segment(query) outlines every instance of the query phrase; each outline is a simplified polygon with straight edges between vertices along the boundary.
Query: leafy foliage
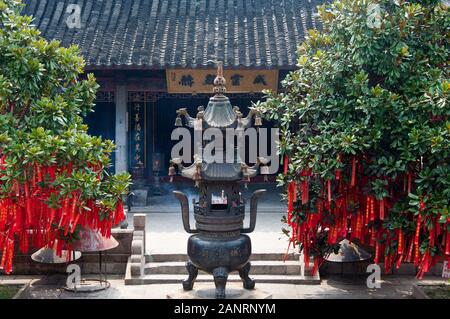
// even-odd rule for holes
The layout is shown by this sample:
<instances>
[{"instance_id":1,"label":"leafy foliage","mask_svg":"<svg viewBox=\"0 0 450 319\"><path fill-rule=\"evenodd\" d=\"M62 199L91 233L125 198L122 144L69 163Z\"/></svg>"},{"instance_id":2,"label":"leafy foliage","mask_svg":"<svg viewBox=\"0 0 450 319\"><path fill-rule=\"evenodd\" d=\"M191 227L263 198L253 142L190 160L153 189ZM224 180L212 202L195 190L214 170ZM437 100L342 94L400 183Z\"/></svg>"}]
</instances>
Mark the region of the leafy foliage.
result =
<instances>
[{"instance_id":1,"label":"leafy foliage","mask_svg":"<svg viewBox=\"0 0 450 319\"><path fill-rule=\"evenodd\" d=\"M438 1L342 0L321 6L317 9L323 26L322 31L310 30L305 41L299 48L298 70L291 72L283 82L285 92L278 94L267 93L267 101L258 105L267 118L278 123L282 137L279 151L289 157L289 173L279 177L279 184L287 186L292 181L301 182L300 173L306 170L312 172L308 180L317 182L317 188L309 187L311 202L324 197L329 179L334 193L333 204L340 195L351 193L357 196L372 196L378 201L384 200L390 212L382 221L384 229L398 230L400 226L407 229L412 216L403 212L407 209L414 214L422 213L429 224L437 216L443 228L449 223L450 173L449 165L450 110L448 99L450 85L448 69L450 16L446 5ZM342 183L350 184L353 168L357 171L358 184L355 189L342 191ZM413 178L411 188L405 191L408 178ZM379 8L379 16L373 16L373 7ZM360 211L367 204L360 201ZM355 158L356 168L351 167ZM328 249L322 246L322 254ZM379 24L371 23L378 18Z\"/></svg>"},{"instance_id":2,"label":"leafy foliage","mask_svg":"<svg viewBox=\"0 0 450 319\"><path fill-rule=\"evenodd\" d=\"M98 86L93 75L89 74L85 80L79 79L84 70L85 63L76 46L67 48L61 47L58 41L49 42L40 36L40 32L32 25L32 17L19 15L23 4L17 0L0 0L0 154L1 158L0 177L0 196L3 200L3 205L17 205L20 214L32 214L23 201L32 200L34 205L46 204L48 208L57 209L60 215L65 215L64 200L76 198L77 212L82 215L88 225L99 216L112 218L117 205L122 206L122 196L127 193L130 180L128 173L111 175L106 171L110 164L110 156L116 147L112 141L89 135L82 117L92 111ZM28 222L22 225L4 211L4 221L0 220L0 242L6 246L8 240L14 239L14 233L28 229L40 229L44 224L56 222L52 227L57 232L59 227L68 235L67 227L74 228L69 234L75 233L74 217L68 221L66 229L48 216L44 215L27 217ZM104 224L102 230L110 229L111 225ZM87 210L87 202L91 203L91 209Z\"/></svg>"}]
</instances>

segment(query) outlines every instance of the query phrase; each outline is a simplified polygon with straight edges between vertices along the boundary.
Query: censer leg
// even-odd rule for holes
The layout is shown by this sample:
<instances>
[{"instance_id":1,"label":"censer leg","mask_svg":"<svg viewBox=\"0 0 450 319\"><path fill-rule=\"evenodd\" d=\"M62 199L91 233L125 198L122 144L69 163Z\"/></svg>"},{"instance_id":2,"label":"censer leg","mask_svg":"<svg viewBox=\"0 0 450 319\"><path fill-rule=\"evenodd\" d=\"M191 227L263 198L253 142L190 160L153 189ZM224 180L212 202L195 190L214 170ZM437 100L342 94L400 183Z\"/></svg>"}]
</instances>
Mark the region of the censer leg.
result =
<instances>
[{"instance_id":1,"label":"censer leg","mask_svg":"<svg viewBox=\"0 0 450 319\"><path fill-rule=\"evenodd\" d=\"M215 282L216 290L215 295L216 299L225 299L226 297L225 290L228 277L228 272L227 268L223 267L218 267L213 270L214 282Z\"/></svg>"},{"instance_id":2,"label":"censer leg","mask_svg":"<svg viewBox=\"0 0 450 319\"><path fill-rule=\"evenodd\" d=\"M239 270L239 274L241 279L242 280L244 289L246 289L251 290L255 288L255 281L249 277L249 273L251 268L251 263L249 262Z\"/></svg>"},{"instance_id":3,"label":"censer leg","mask_svg":"<svg viewBox=\"0 0 450 319\"><path fill-rule=\"evenodd\" d=\"M183 282L183 288L185 291L189 291L193 289L194 283L198 275L198 268L194 266L192 262L190 261L189 260L186 264L186 267L189 274L189 277L185 280Z\"/></svg>"}]
</instances>

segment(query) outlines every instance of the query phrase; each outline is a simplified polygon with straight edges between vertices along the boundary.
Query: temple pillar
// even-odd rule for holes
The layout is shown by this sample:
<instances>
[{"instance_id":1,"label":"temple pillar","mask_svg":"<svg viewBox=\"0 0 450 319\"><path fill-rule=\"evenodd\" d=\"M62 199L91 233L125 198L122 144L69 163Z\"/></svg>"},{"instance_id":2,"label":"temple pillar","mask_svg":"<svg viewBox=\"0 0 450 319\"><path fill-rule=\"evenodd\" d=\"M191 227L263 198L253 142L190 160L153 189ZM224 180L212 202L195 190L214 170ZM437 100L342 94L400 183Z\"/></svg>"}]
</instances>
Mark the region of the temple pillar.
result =
<instances>
[{"instance_id":1,"label":"temple pillar","mask_svg":"<svg viewBox=\"0 0 450 319\"><path fill-rule=\"evenodd\" d=\"M127 95L127 89L126 85L116 85L116 118L115 143L117 147L115 164L116 172L123 172L128 171L128 160L127 151L128 147L127 116L127 103L128 99Z\"/></svg>"}]
</instances>

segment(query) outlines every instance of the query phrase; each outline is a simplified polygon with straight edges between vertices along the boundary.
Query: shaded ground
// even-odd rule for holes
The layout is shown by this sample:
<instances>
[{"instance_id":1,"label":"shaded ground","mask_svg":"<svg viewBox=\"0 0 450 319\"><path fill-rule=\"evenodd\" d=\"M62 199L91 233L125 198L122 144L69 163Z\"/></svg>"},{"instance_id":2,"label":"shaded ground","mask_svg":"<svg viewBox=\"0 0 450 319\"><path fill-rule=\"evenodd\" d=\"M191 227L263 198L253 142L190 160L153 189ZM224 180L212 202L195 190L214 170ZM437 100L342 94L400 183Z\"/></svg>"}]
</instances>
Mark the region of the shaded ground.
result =
<instances>
[{"instance_id":1,"label":"shaded ground","mask_svg":"<svg viewBox=\"0 0 450 319\"><path fill-rule=\"evenodd\" d=\"M15 295L20 289L20 287L18 286L13 286L7 285L9 286L0 286L0 300L3 299L12 299Z\"/></svg>"},{"instance_id":2,"label":"shaded ground","mask_svg":"<svg viewBox=\"0 0 450 319\"><path fill-rule=\"evenodd\" d=\"M423 286L422 288L427 295L432 299L450 299L450 286L448 285L443 285L439 286Z\"/></svg>"},{"instance_id":3,"label":"shaded ground","mask_svg":"<svg viewBox=\"0 0 450 319\"><path fill-rule=\"evenodd\" d=\"M365 277L333 277L323 278L321 285L260 284L256 284L258 288L273 295L273 299L390 299L398 299L411 298L412 284L419 281L410 276L388 276L382 279L381 288L372 290L367 288ZM55 275L40 279L36 277L32 284L31 293L31 298L48 299L166 299L167 295L181 290L181 284L165 284L134 286L124 286L122 278L116 276L110 278L111 286L108 290L92 293L75 293L66 291L62 288L65 283L66 277ZM0 284L8 282L29 282L32 277L10 277L0 276ZM428 277L421 283L443 282L443 278L435 277ZM195 285L197 289L212 288L214 283L204 283ZM233 283L226 287L240 289L241 285Z\"/></svg>"}]
</instances>

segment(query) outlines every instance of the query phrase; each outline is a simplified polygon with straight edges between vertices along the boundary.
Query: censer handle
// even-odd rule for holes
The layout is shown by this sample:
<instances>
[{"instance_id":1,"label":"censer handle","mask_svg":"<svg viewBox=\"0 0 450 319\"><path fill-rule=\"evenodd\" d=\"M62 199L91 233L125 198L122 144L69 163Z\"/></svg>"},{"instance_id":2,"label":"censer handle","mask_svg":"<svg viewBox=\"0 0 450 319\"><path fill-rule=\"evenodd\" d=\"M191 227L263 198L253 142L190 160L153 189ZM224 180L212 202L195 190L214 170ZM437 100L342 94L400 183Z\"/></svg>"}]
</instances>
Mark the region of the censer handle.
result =
<instances>
[{"instance_id":1,"label":"censer handle","mask_svg":"<svg viewBox=\"0 0 450 319\"><path fill-rule=\"evenodd\" d=\"M176 198L177 197L180 202L181 206L182 214L183 227L187 233L198 233L198 230L194 230L190 228L189 211L189 207L188 200L187 196L183 193L179 191L172 191Z\"/></svg>"},{"instance_id":2,"label":"censer handle","mask_svg":"<svg viewBox=\"0 0 450 319\"><path fill-rule=\"evenodd\" d=\"M266 192L265 188L260 190L256 190L253 194L251 198L250 209L250 224L249 228L242 229L241 233L250 233L254 231L256 225L257 209L257 203L259 199Z\"/></svg>"}]
</instances>

